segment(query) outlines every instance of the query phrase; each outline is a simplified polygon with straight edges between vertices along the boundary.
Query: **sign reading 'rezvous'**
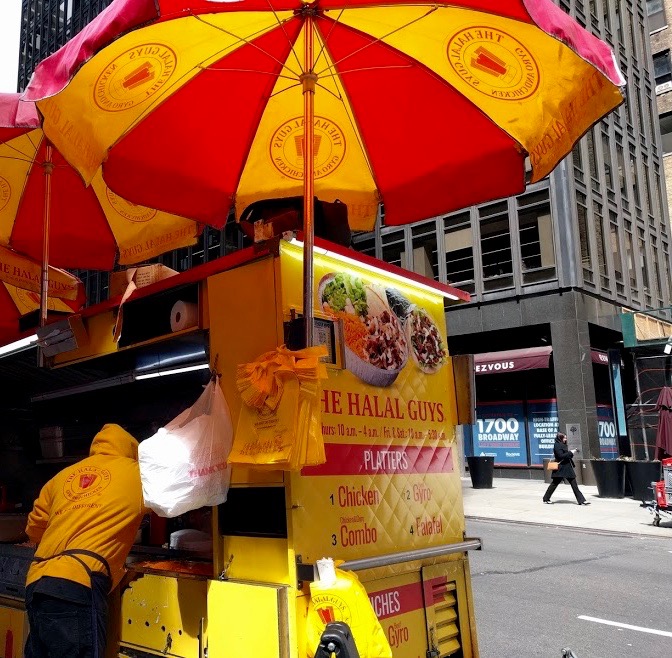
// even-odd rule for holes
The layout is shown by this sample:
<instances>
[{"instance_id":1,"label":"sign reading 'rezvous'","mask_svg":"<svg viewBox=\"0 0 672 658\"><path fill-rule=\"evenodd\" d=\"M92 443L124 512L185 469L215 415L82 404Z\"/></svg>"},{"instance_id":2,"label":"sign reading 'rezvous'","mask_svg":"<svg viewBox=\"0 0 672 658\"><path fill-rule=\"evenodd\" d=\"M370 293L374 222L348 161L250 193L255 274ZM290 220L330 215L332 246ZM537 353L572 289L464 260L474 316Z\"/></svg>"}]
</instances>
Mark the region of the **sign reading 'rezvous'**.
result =
<instances>
[{"instance_id":1,"label":"sign reading 'rezvous'","mask_svg":"<svg viewBox=\"0 0 672 658\"><path fill-rule=\"evenodd\" d=\"M477 375L494 374L544 368L548 369L552 347L536 347L526 349L474 354L474 370Z\"/></svg>"}]
</instances>

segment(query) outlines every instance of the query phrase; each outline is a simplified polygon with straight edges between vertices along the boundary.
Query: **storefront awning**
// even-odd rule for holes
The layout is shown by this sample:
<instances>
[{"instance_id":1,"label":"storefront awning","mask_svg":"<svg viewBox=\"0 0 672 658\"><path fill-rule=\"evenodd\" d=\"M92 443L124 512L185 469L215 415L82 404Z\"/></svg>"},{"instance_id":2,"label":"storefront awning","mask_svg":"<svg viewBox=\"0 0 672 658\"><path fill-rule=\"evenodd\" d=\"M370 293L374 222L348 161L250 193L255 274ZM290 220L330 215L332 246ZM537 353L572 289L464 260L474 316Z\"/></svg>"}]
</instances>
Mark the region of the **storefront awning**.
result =
<instances>
[{"instance_id":1,"label":"storefront awning","mask_svg":"<svg viewBox=\"0 0 672 658\"><path fill-rule=\"evenodd\" d=\"M608 355L605 351L595 349L591 349L591 359L593 363L604 365L609 365L609 360Z\"/></svg>"},{"instance_id":2,"label":"storefront awning","mask_svg":"<svg viewBox=\"0 0 672 658\"><path fill-rule=\"evenodd\" d=\"M552 347L543 346L523 349L484 353L474 355L474 367L476 375L494 374L544 368L548 368L552 351Z\"/></svg>"}]
</instances>

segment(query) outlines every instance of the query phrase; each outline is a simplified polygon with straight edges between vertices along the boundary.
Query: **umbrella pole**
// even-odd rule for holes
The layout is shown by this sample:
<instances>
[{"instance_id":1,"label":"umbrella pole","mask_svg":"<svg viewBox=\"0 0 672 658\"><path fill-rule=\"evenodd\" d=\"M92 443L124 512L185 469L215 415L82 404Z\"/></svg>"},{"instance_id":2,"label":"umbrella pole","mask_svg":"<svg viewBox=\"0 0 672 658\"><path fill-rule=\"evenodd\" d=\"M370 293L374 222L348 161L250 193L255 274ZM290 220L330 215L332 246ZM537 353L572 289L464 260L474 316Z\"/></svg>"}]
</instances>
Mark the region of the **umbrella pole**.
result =
<instances>
[{"instance_id":1,"label":"umbrella pole","mask_svg":"<svg viewBox=\"0 0 672 658\"><path fill-rule=\"evenodd\" d=\"M42 327L46 326L48 307L49 255L49 239L51 196L51 177L54 166L52 160L53 148L50 144L46 144L46 160L43 165L45 180L44 213L43 214L43 235L42 268L40 299L40 319L39 326Z\"/></svg>"},{"instance_id":2,"label":"umbrella pole","mask_svg":"<svg viewBox=\"0 0 672 658\"><path fill-rule=\"evenodd\" d=\"M313 346L314 314L313 298L314 294L314 276L313 259L314 237L314 103L315 85L317 77L313 71L313 15L307 14L305 18L304 72L301 76L304 100L304 183L303 220L304 242L303 265L303 313L305 324L305 342L307 347Z\"/></svg>"}]
</instances>

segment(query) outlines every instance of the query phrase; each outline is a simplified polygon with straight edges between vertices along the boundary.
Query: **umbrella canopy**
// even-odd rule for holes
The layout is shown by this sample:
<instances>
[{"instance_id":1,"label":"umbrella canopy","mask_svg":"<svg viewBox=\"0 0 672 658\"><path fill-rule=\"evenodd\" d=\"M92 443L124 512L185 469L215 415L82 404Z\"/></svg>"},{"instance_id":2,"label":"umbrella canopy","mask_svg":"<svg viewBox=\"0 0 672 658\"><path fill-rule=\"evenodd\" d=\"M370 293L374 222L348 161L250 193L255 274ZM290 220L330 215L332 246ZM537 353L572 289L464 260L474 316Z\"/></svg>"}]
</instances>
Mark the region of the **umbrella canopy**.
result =
<instances>
[{"instance_id":1,"label":"umbrella canopy","mask_svg":"<svg viewBox=\"0 0 672 658\"><path fill-rule=\"evenodd\" d=\"M387 225L409 223L476 203L522 192L526 181L543 179L593 123L622 102L622 78L609 47L588 33L549 0L456 0L446 4L414 0L241 0L116 0L75 38L38 66L25 95L39 103L47 135L89 183L101 165L109 187L131 200L221 226L233 204L238 214L256 200L313 193L321 200L347 203L353 229L371 229L382 201ZM314 189L305 189L305 178L314 179Z\"/></svg>"},{"instance_id":2,"label":"umbrella canopy","mask_svg":"<svg viewBox=\"0 0 672 658\"><path fill-rule=\"evenodd\" d=\"M549 0L457 0L444 4L413 0L251 0L116 0L75 38L37 67L24 98L38 102L46 134L89 183L102 164L104 178L113 190L128 200L220 226L234 206L238 218L247 206L259 200L303 195L305 248L303 290L306 343L312 345L314 285L313 272L314 199L345 202L352 229L371 230L382 202L387 225L409 223L473 204L522 192L527 179L538 181L549 173L593 123L624 101L620 88L624 81L609 47L587 32Z\"/></svg>"},{"instance_id":3,"label":"umbrella canopy","mask_svg":"<svg viewBox=\"0 0 672 658\"><path fill-rule=\"evenodd\" d=\"M37 110L33 103L20 102L17 94L0 94L0 243L34 259L41 259L43 255L47 186L47 172L50 180L49 224L46 228L49 238L48 260L50 264L67 268L110 270L116 263L124 265L145 261L167 251L194 244L199 233L199 224L189 219L133 204L112 192L104 182L100 170L94 173L89 186L85 185L78 173L45 138Z\"/></svg>"},{"instance_id":4,"label":"umbrella canopy","mask_svg":"<svg viewBox=\"0 0 672 658\"><path fill-rule=\"evenodd\" d=\"M661 389L656 405L656 410L659 415L659 419L656 437L656 458L661 459L672 455L672 388L664 385Z\"/></svg>"},{"instance_id":5,"label":"umbrella canopy","mask_svg":"<svg viewBox=\"0 0 672 658\"><path fill-rule=\"evenodd\" d=\"M40 309L41 264L0 245L0 345L10 341L20 333L19 318ZM61 313L70 313L77 312L85 302L84 286L80 280L66 271L50 267L48 271L48 310Z\"/></svg>"}]
</instances>

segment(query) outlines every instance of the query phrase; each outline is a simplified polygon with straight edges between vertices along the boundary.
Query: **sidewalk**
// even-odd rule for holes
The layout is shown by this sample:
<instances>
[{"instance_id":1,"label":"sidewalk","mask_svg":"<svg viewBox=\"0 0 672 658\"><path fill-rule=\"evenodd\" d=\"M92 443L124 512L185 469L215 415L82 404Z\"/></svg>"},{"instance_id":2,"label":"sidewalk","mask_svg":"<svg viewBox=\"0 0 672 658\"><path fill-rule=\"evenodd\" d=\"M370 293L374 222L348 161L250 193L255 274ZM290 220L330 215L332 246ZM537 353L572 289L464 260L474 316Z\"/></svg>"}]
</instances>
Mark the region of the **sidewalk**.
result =
<instances>
[{"instance_id":1,"label":"sidewalk","mask_svg":"<svg viewBox=\"0 0 672 658\"><path fill-rule=\"evenodd\" d=\"M542 504L542 497L548 485L538 480L521 480L495 477L492 489L474 489L468 476L462 480L465 515L470 518L501 520L559 526L567 526L602 531L666 537L672 540L672 521L662 521L660 527L653 526L653 516L648 509L641 507L641 503L630 498L616 499L598 498L596 486L579 486L591 506L577 506L571 487L563 483L553 494L553 505Z\"/></svg>"}]
</instances>

